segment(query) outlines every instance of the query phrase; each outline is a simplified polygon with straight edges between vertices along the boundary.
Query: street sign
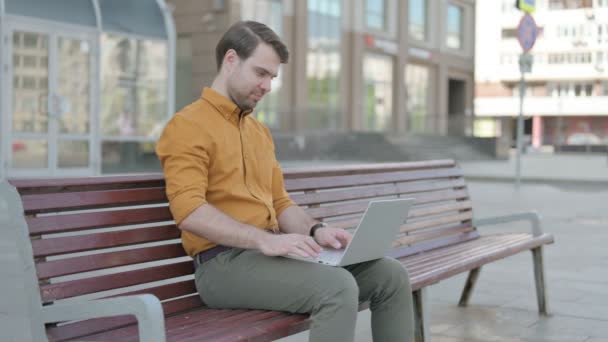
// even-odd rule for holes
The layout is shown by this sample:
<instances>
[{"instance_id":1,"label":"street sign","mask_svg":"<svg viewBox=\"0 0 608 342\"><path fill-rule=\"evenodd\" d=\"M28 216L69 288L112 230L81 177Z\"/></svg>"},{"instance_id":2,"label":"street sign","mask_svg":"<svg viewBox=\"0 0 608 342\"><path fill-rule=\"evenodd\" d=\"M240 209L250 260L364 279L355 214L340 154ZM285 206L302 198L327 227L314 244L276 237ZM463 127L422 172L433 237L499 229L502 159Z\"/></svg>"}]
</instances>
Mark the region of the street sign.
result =
<instances>
[{"instance_id":1,"label":"street sign","mask_svg":"<svg viewBox=\"0 0 608 342\"><path fill-rule=\"evenodd\" d=\"M534 19L530 14L526 13L521 19L518 26L517 31L517 37L520 44L522 48L524 53L526 53L530 51L534 45L537 37L538 32L538 28Z\"/></svg>"},{"instance_id":2,"label":"street sign","mask_svg":"<svg viewBox=\"0 0 608 342\"><path fill-rule=\"evenodd\" d=\"M517 8L527 13L533 13L535 10L535 0L516 0L516 8Z\"/></svg>"}]
</instances>

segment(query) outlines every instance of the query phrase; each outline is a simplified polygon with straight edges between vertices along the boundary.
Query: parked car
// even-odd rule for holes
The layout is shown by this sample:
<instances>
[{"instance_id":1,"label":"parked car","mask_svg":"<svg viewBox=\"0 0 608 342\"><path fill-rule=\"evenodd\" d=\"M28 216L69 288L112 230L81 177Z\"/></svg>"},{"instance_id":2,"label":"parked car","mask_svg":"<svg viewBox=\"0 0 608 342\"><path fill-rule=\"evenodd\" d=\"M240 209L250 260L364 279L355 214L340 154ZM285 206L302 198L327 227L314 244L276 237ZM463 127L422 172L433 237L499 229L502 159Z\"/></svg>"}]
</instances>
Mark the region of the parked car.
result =
<instances>
[{"instance_id":1,"label":"parked car","mask_svg":"<svg viewBox=\"0 0 608 342\"><path fill-rule=\"evenodd\" d=\"M598 145L602 144L602 140L596 135L592 133L575 133L567 137L567 144L570 145Z\"/></svg>"}]
</instances>

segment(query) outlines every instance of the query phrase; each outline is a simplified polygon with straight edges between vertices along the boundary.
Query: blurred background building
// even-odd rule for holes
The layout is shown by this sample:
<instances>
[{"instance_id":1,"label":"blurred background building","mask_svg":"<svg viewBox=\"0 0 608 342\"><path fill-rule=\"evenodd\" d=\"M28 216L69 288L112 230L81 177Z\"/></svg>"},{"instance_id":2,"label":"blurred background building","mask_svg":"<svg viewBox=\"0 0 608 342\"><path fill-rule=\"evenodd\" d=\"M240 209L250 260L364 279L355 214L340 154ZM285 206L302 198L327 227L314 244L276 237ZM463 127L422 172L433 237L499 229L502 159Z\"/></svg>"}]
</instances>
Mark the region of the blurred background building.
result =
<instances>
[{"instance_id":1,"label":"blurred background building","mask_svg":"<svg viewBox=\"0 0 608 342\"><path fill-rule=\"evenodd\" d=\"M273 90L258 108L258 118L274 130L289 132L316 131L357 131L446 133L451 130L458 134L464 134L463 120L458 117L472 112L474 57L474 1L407 0L360 0L352 1L330 0L228 0L218 1L168 0L175 8L174 13L178 36L178 61L184 63L178 69L177 85L183 88L178 99L178 107L187 104L200 95L201 86L210 84L216 72L214 53L215 45L225 30L238 19L251 19L266 23L280 35L291 52L290 62L282 68L280 76L273 85ZM192 78L188 83L182 76ZM455 117L451 123L448 113Z\"/></svg>"},{"instance_id":2,"label":"blurred background building","mask_svg":"<svg viewBox=\"0 0 608 342\"><path fill-rule=\"evenodd\" d=\"M202 1L190 0L168 0L173 5L177 32L177 108L184 106L200 95L201 87L210 84L216 72L214 48L224 31L235 21L252 19L266 23L280 35L291 52L290 62L282 68L270 94L258 106L256 116L272 129L279 159L319 159L403 160L435 157L422 150L435 149L444 152L455 143L446 136L461 137L472 134L474 80L475 2L470 0L241 0Z\"/></svg>"},{"instance_id":3,"label":"blurred background building","mask_svg":"<svg viewBox=\"0 0 608 342\"><path fill-rule=\"evenodd\" d=\"M527 90L524 105L526 142L534 149L546 149L560 151L605 151L608 140L608 0L536 0L537 10L534 17L541 31L538 39L532 51L534 62L531 73L526 74ZM516 118L519 112L519 80L520 76L518 60L521 49L516 38L518 25L522 13L514 8L512 0L486 0L477 2L476 93L476 134L484 136L503 136L513 141L516 129Z\"/></svg>"},{"instance_id":4,"label":"blurred background building","mask_svg":"<svg viewBox=\"0 0 608 342\"><path fill-rule=\"evenodd\" d=\"M2 150L0 176L59 176L151 171L159 170L153 146L165 123L174 113L200 96L203 86L210 85L216 72L214 50L217 42L228 27L237 20L252 19L266 23L282 37L291 52L290 63L283 66L270 94L259 104L255 115L273 130L280 158L310 159L350 157L363 160L395 160L431 158L431 154L415 154L430 146L444 152L456 143L447 138L472 136L474 84L475 0L165 0L138 0L0 0L0 28L2 37L1 70Z\"/></svg>"}]
</instances>

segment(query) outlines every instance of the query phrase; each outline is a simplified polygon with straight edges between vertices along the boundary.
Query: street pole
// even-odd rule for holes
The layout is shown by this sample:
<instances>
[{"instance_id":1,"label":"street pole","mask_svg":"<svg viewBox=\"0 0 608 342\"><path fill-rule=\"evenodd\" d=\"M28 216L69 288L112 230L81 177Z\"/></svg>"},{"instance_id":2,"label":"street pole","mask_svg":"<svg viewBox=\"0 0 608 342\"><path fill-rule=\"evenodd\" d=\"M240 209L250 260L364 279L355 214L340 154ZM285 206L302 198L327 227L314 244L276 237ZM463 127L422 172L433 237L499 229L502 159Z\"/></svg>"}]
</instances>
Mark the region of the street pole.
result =
<instances>
[{"instance_id":1,"label":"street pole","mask_svg":"<svg viewBox=\"0 0 608 342\"><path fill-rule=\"evenodd\" d=\"M521 155L523 147L523 107L525 92L525 65L524 54L521 54L519 60L520 72L521 74L519 86L519 93L520 101L519 112L517 122L516 149L516 172L515 185L516 189L519 189L521 181Z\"/></svg>"}]
</instances>

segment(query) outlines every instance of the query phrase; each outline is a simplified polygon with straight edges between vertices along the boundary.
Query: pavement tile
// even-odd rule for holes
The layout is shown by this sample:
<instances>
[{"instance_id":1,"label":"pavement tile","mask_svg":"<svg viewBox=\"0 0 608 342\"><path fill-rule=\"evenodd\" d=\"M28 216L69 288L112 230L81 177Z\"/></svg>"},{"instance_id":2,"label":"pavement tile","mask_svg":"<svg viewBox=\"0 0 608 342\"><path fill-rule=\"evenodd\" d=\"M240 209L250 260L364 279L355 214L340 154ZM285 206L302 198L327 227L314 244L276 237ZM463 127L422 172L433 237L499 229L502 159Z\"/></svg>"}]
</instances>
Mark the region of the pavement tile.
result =
<instances>
[{"instance_id":1,"label":"pavement tile","mask_svg":"<svg viewBox=\"0 0 608 342\"><path fill-rule=\"evenodd\" d=\"M606 320L593 319L558 315L554 315L548 319L539 320L536 324L529 328L538 333L539 337L547 335L558 334L566 334L586 336L608 337L608 321Z\"/></svg>"}]
</instances>

